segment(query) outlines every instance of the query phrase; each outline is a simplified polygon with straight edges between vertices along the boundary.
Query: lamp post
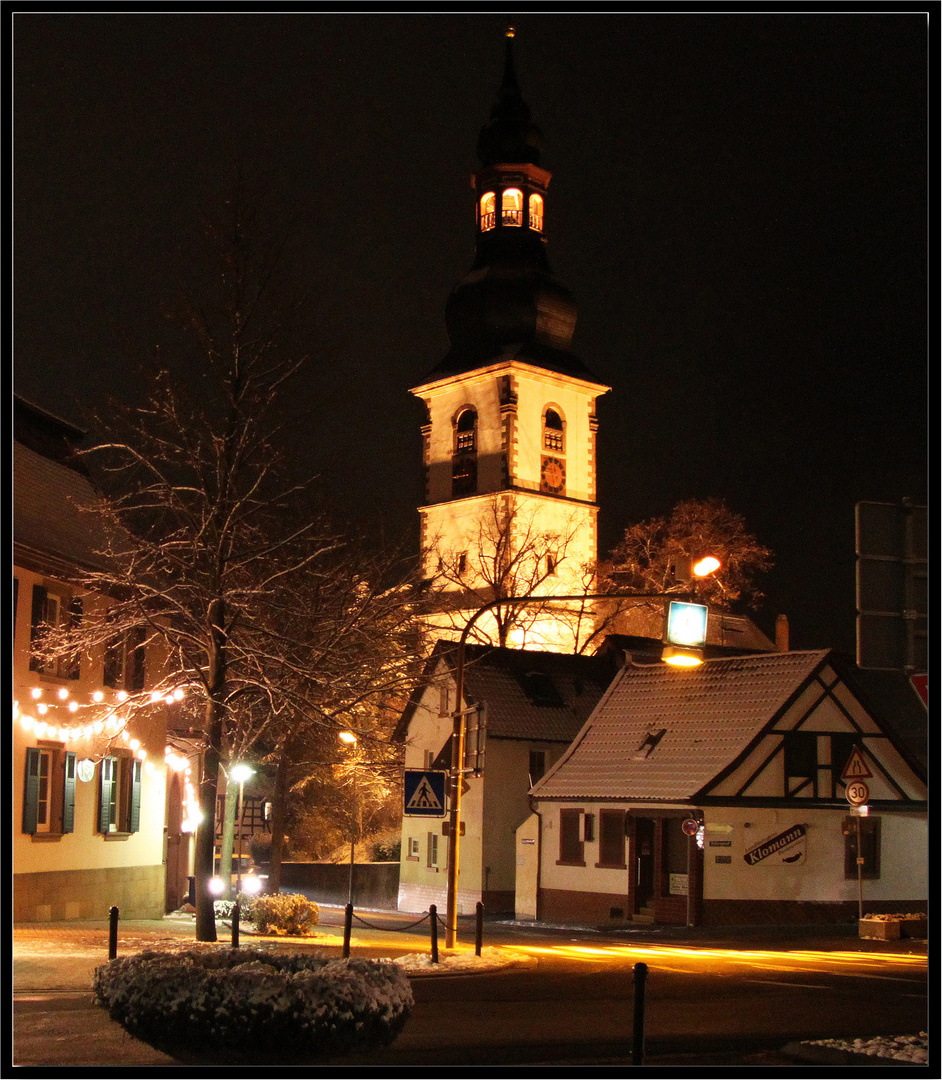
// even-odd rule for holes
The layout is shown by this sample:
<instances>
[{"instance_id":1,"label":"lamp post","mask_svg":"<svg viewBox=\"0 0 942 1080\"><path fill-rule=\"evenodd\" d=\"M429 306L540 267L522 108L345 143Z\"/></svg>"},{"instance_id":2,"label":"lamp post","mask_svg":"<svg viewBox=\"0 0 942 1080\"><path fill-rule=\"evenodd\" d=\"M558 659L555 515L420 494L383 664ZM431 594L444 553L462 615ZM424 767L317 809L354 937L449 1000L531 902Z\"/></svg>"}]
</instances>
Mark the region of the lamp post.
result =
<instances>
[{"instance_id":1,"label":"lamp post","mask_svg":"<svg viewBox=\"0 0 942 1080\"><path fill-rule=\"evenodd\" d=\"M461 820L461 781L464 757L465 709L463 705L466 647L470 632L480 617L492 609L504 605L517 605L526 603L567 602L607 599L689 599L693 596L675 592L610 592L596 594L556 595L545 596L530 594L518 597L508 597L490 601L472 614L459 637L455 672L456 706L453 721L451 768L449 778L450 798L445 948L455 948L457 927L457 891L459 871L459 836ZM710 556L692 567L692 573L700 578L717 571L721 563Z\"/></svg>"},{"instance_id":2,"label":"lamp post","mask_svg":"<svg viewBox=\"0 0 942 1080\"><path fill-rule=\"evenodd\" d=\"M241 892L242 864L242 812L244 783L254 775L255 771L252 767L244 763L237 763L230 768L229 777L238 784L238 797L236 819L236 823L238 831L237 852L238 863L237 868L236 901Z\"/></svg>"},{"instance_id":3,"label":"lamp post","mask_svg":"<svg viewBox=\"0 0 942 1080\"><path fill-rule=\"evenodd\" d=\"M355 816L358 808L357 803L357 765L355 759L352 766L353 784L353 801L351 814L350 862L348 884L348 904L353 905L353 882L355 858L355 845L356 841ZM341 731L337 737L350 749L355 751L358 741L356 735L349 731Z\"/></svg>"}]
</instances>

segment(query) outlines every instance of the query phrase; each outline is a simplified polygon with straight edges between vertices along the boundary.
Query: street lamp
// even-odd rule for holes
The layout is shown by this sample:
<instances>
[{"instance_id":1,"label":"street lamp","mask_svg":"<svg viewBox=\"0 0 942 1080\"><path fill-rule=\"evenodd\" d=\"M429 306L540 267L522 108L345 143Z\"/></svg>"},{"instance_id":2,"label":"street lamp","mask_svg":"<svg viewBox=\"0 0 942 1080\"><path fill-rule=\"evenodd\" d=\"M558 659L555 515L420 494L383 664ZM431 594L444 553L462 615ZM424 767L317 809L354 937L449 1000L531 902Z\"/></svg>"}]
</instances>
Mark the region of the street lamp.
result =
<instances>
[{"instance_id":1,"label":"street lamp","mask_svg":"<svg viewBox=\"0 0 942 1080\"><path fill-rule=\"evenodd\" d=\"M355 855L356 832L355 825L355 816L357 809L357 767L355 758L352 766L353 786L353 801L350 818L351 822L350 857L350 862L348 884L348 904L353 905L353 882ZM343 731L338 734L338 738L352 751L355 751L358 741L356 735L350 731Z\"/></svg>"},{"instance_id":2,"label":"street lamp","mask_svg":"<svg viewBox=\"0 0 942 1080\"><path fill-rule=\"evenodd\" d=\"M528 603L567 602L608 599L680 599L682 595L675 592L609 592L609 593L550 596L529 595L496 599L480 607L469 619L459 637L455 672L456 706L453 719L452 758L449 780L450 795L448 863L445 948L455 948L457 926L457 888L459 872L459 846L461 795L461 778L464 756L465 715L469 710L463 708L466 646L471 630L481 616L495 607ZM720 567L719 561L712 557L706 557L690 568L696 576L707 576ZM673 646L667 646L665 659L670 663ZM691 657L694 663L700 663L702 656L698 659Z\"/></svg>"},{"instance_id":3,"label":"street lamp","mask_svg":"<svg viewBox=\"0 0 942 1080\"><path fill-rule=\"evenodd\" d=\"M236 895L237 901L241 890L242 864L242 812L244 783L253 776L255 771L252 767L244 763L237 763L231 767L229 773L230 779L238 784L238 797L236 819L238 831L237 857L238 861L237 872Z\"/></svg>"}]
</instances>

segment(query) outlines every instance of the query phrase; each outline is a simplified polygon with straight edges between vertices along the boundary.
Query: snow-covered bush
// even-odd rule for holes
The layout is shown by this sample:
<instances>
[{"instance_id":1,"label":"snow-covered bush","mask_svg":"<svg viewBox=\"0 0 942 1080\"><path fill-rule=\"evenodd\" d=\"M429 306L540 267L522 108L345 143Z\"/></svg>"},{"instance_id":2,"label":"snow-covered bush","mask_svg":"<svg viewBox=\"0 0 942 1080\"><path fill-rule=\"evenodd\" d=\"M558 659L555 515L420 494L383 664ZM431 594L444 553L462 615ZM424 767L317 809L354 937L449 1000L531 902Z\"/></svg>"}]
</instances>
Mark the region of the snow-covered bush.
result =
<instances>
[{"instance_id":1,"label":"snow-covered bush","mask_svg":"<svg viewBox=\"0 0 942 1080\"><path fill-rule=\"evenodd\" d=\"M259 933L298 935L306 933L319 922L319 908L317 904L300 894L272 894L257 896L253 901L249 910L245 911L243 917L254 923Z\"/></svg>"},{"instance_id":2,"label":"snow-covered bush","mask_svg":"<svg viewBox=\"0 0 942 1080\"><path fill-rule=\"evenodd\" d=\"M408 1019L414 1000L405 972L389 960L329 959L299 954L279 954L258 949L223 949L175 953L147 952L110 961L96 969L94 979L95 999L131 1034L179 1060L255 1064L304 1063L354 1050L364 1052L390 1044Z\"/></svg>"}]
</instances>

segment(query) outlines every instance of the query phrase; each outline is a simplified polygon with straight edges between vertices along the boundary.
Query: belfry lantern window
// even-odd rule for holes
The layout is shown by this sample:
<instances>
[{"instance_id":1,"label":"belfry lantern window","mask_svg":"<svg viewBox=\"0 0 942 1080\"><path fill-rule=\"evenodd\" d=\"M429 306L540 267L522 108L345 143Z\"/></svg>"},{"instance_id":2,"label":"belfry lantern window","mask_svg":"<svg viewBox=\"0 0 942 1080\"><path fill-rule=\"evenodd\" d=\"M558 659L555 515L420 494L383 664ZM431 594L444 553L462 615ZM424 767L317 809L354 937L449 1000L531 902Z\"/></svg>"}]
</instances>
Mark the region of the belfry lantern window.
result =
<instances>
[{"instance_id":1,"label":"belfry lantern window","mask_svg":"<svg viewBox=\"0 0 942 1080\"><path fill-rule=\"evenodd\" d=\"M480 198L480 229L482 232L491 230L495 228L496 220L496 198L494 192L487 192Z\"/></svg>"},{"instance_id":2,"label":"belfry lantern window","mask_svg":"<svg viewBox=\"0 0 942 1080\"><path fill-rule=\"evenodd\" d=\"M520 227L523 223L523 194L521 190L516 188L508 188L502 192L502 225Z\"/></svg>"},{"instance_id":3,"label":"belfry lantern window","mask_svg":"<svg viewBox=\"0 0 942 1080\"><path fill-rule=\"evenodd\" d=\"M544 202L542 197L538 194L531 194L529 201L529 226L531 230L542 232L543 228L543 208Z\"/></svg>"},{"instance_id":4,"label":"belfry lantern window","mask_svg":"<svg viewBox=\"0 0 942 1080\"><path fill-rule=\"evenodd\" d=\"M563 421L558 412L553 409L547 409L544 418L543 444L544 449L559 452L564 451Z\"/></svg>"}]
</instances>

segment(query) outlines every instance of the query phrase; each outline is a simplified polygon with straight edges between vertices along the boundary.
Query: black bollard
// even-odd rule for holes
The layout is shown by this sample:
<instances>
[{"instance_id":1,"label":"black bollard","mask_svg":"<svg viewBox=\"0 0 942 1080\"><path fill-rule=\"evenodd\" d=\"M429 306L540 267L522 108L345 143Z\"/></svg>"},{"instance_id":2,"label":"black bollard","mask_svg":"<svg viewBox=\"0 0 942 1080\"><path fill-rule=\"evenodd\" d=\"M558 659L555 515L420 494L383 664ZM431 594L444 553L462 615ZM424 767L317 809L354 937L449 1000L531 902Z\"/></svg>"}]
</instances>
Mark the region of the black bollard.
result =
<instances>
[{"instance_id":1,"label":"black bollard","mask_svg":"<svg viewBox=\"0 0 942 1080\"><path fill-rule=\"evenodd\" d=\"M436 905L430 905L429 911L431 926L431 962L435 964L439 963L438 946L438 936L437 913Z\"/></svg>"},{"instance_id":2,"label":"black bollard","mask_svg":"<svg viewBox=\"0 0 942 1080\"><path fill-rule=\"evenodd\" d=\"M231 943L233 948L239 948L240 912L240 903L236 899L232 912L232 936Z\"/></svg>"},{"instance_id":3,"label":"black bollard","mask_svg":"<svg viewBox=\"0 0 942 1080\"><path fill-rule=\"evenodd\" d=\"M644 963L636 963L634 967L634 1010L632 1036L632 1065L643 1065L644 1059L645 988L648 966Z\"/></svg>"},{"instance_id":4,"label":"black bollard","mask_svg":"<svg viewBox=\"0 0 942 1080\"><path fill-rule=\"evenodd\" d=\"M475 952L477 956L481 955L483 936L483 923L484 907L483 903L479 901L476 905L476 923L475 946Z\"/></svg>"},{"instance_id":5,"label":"black bollard","mask_svg":"<svg viewBox=\"0 0 942 1080\"><path fill-rule=\"evenodd\" d=\"M349 903L345 906L344 923L343 946L342 958L349 958L350 954L350 945L352 925L353 903Z\"/></svg>"},{"instance_id":6,"label":"black bollard","mask_svg":"<svg viewBox=\"0 0 942 1080\"><path fill-rule=\"evenodd\" d=\"M115 959L117 955L117 938L119 914L119 908L116 906L111 906L109 914L109 960Z\"/></svg>"}]
</instances>

